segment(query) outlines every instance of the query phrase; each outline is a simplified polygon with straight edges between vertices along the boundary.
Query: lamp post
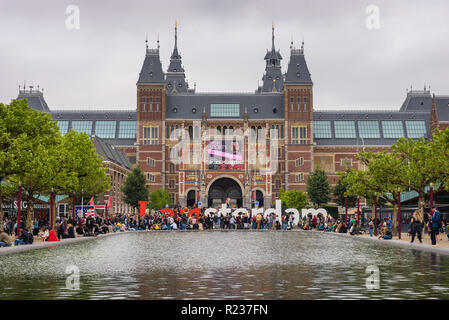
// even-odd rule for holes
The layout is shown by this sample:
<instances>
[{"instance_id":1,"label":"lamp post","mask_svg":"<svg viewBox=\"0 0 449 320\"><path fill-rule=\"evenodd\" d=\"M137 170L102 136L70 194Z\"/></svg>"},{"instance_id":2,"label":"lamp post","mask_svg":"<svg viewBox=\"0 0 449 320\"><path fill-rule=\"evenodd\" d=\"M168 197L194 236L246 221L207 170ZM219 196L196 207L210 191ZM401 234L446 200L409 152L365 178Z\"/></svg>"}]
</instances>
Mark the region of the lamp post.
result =
<instances>
[{"instance_id":1,"label":"lamp post","mask_svg":"<svg viewBox=\"0 0 449 320\"><path fill-rule=\"evenodd\" d=\"M18 201L17 205L18 209L17 214L17 222L16 239L19 235L20 237L21 216L21 208L22 204L21 203L22 187L20 182L19 181L18 192Z\"/></svg>"},{"instance_id":2,"label":"lamp post","mask_svg":"<svg viewBox=\"0 0 449 320\"><path fill-rule=\"evenodd\" d=\"M429 205L431 209L433 206L433 183L430 183L430 190L429 201Z\"/></svg>"},{"instance_id":3,"label":"lamp post","mask_svg":"<svg viewBox=\"0 0 449 320\"><path fill-rule=\"evenodd\" d=\"M360 200L361 199L357 198L357 224L361 223L360 222Z\"/></svg>"},{"instance_id":4,"label":"lamp post","mask_svg":"<svg viewBox=\"0 0 449 320\"><path fill-rule=\"evenodd\" d=\"M377 194L376 192L373 199L374 203L374 233L376 237L377 235Z\"/></svg>"},{"instance_id":5,"label":"lamp post","mask_svg":"<svg viewBox=\"0 0 449 320\"><path fill-rule=\"evenodd\" d=\"M398 188L398 222L398 238L400 241L401 237L401 197L400 188Z\"/></svg>"},{"instance_id":6,"label":"lamp post","mask_svg":"<svg viewBox=\"0 0 449 320\"><path fill-rule=\"evenodd\" d=\"M348 210L347 205L347 197L345 197L345 223L347 223L348 222L347 217L347 208Z\"/></svg>"},{"instance_id":7,"label":"lamp post","mask_svg":"<svg viewBox=\"0 0 449 320\"><path fill-rule=\"evenodd\" d=\"M75 222L76 216L76 207L75 209L76 203L76 196L77 195L73 194L72 203L72 217Z\"/></svg>"},{"instance_id":8,"label":"lamp post","mask_svg":"<svg viewBox=\"0 0 449 320\"><path fill-rule=\"evenodd\" d=\"M50 228L53 229L54 225L54 212L55 196L54 189L52 188L50 196Z\"/></svg>"}]
</instances>

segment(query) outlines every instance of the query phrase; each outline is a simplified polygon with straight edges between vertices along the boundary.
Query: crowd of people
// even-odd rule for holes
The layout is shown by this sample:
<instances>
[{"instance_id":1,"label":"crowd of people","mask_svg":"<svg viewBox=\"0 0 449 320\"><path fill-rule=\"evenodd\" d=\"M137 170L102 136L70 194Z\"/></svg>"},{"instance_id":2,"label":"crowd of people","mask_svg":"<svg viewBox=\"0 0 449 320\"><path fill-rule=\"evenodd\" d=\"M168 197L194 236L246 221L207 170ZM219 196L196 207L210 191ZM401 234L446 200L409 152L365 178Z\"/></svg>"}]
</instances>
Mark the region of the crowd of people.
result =
<instances>
[{"instance_id":1,"label":"crowd of people","mask_svg":"<svg viewBox=\"0 0 449 320\"><path fill-rule=\"evenodd\" d=\"M368 233L372 237L377 222L379 239L392 239L392 217L385 217L382 222L378 219L369 218L365 228L354 216L347 220L330 216L308 214L301 217L298 222L294 221L293 214L283 213L279 220L274 213L265 216L261 213L242 213L235 215L225 215L220 212L206 214L203 209L197 214L190 215L182 209L176 209L172 215L153 210L141 217L134 214L114 215L106 219L96 214L87 214L83 217L76 219L61 217L57 217L52 229L46 222L35 220L30 231L26 229L23 219L17 232L17 222L6 217L0 232L0 247L32 244L37 239L43 241L58 241L70 238L96 236L113 232L120 232L142 230L211 230L215 229L224 230L242 229L265 230L290 230L296 228L304 230L313 230L325 232L347 233L354 235ZM443 229L440 212L433 207L430 213L422 216L419 210L415 211L410 222L409 232L412 242L417 238L421 243L424 226L428 232L434 246L439 244L439 232ZM449 239L449 223L445 223L444 229L447 233Z\"/></svg>"}]
</instances>

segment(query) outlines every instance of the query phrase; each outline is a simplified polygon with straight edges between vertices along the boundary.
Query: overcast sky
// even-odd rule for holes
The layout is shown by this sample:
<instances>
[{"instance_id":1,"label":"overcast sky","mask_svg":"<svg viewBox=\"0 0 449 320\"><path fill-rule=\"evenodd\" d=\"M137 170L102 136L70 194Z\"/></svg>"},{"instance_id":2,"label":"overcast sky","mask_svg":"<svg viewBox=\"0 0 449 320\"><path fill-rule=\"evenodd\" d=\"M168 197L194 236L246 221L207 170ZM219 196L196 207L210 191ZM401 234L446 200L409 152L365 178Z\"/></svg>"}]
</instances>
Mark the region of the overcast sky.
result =
<instances>
[{"instance_id":1,"label":"overcast sky","mask_svg":"<svg viewBox=\"0 0 449 320\"><path fill-rule=\"evenodd\" d=\"M314 82L314 109L399 108L409 87L422 90L425 82L437 94L449 94L449 0L343 1L258 0L250 1L171 1L115 0L108 1L22 0L0 0L0 101L6 103L17 97L19 84L39 85L45 89L44 95L50 108L103 108L108 107L134 109L136 104L136 84L145 54L145 37L148 32L150 47L155 47L158 33L160 37L160 50L163 67L166 72L174 41L174 21L178 21L178 45L190 87L196 82L198 92L254 92L264 72L264 55L271 46L271 23L275 23L276 45L283 57L282 68L285 73L288 63L291 36L298 48L304 35L306 59ZM80 30L66 28L66 8L70 5L78 5L80 12ZM373 15L365 10L371 4L379 7L379 29L368 29L366 23Z\"/></svg>"}]
</instances>

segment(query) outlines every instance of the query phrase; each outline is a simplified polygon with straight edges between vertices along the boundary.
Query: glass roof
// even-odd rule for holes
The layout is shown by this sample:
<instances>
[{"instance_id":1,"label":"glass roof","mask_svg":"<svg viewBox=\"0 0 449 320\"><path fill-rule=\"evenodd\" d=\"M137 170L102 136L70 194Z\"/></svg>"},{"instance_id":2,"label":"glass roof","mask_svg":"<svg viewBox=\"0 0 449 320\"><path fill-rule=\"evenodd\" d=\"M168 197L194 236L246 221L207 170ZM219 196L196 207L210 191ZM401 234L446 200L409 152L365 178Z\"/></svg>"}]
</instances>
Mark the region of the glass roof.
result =
<instances>
[{"instance_id":1,"label":"glass roof","mask_svg":"<svg viewBox=\"0 0 449 320\"><path fill-rule=\"evenodd\" d=\"M354 121L334 121L335 137L336 138L356 138L355 123Z\"/></svg>"},{"instance_id":2,"label":"glass roof","mask_svg":"<svg viewBox=\"0 0 449 320\"><path fill-rule=\"evenodd\" d=\"M332 138L331 126L331 122L329 121L315 121L313 122L314 128L313 126L314 132L314 137L317 138Z\"/></svg>"},{"instance_id":3,"label":"glass roof","mask_svg":"<svg viewBox=\"0 0 449 320\"><path fill-rule=\"evenodd\" d=\"M380 132L379 125L378 121L358 121L358 125L359 135L360 138L380 138Z\"/></svg>"},{"instance_id":4,"label":"glass roof","mask_svg":"<svg viewBox=\"0 0 449 320\"><path fill-rule=\"evenodd\" d=\"M421 138L426 136L426 129L425 122L423 121L407 121L405 123L406 125L406 129L408 138Z\"/></svg>"},{"instance_id":5,"label":"glass roof","mask_svg":"<svg viewBox=\"0 0 449 320\"><path fill-rule=\"evenodd\" d=\"M382 125L383 135L384 138L393 138L397 139L405 136L404 135L404 134L402 121L382 121Z\"/></svg>"}]
</instances>

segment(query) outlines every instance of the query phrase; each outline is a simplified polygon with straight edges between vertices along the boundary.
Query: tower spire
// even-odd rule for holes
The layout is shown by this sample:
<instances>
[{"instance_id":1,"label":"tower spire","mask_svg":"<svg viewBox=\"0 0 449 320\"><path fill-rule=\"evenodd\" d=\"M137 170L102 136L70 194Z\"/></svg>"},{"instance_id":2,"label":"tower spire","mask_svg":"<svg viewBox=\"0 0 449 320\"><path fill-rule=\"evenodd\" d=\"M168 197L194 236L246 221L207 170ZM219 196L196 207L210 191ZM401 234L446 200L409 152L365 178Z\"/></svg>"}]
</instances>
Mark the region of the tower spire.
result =
<instances>
[{"instance_id":1,"label":"tower spire","mask_svg":"<svg viewBox=\"0 0 449 320\"><path fill-rule=\"evenodd\" d=\"M177 50L177 29L178 25L177 21L175 21L175 50Z\"/></svg>"},{"instance_id":2,"label":"tower spire","mask_svg":"<svg viewBox=\"0 0 449 320\"><path fill-rule=\"evenodd\" d=\"M148 33L146 33L146 40L145 41L146 45L146 49L148 49Z\"/></svg>"},{"instance_id":3,"label":"tower spire","mask_svg":"<svg viewBox=\"0 0 449 320\"><path fill-rule=\"evenodd\" d=\"M275 50L274 39L274 23L272 23L272 48L273 52Z\"/></svg>"}]
</instances>

